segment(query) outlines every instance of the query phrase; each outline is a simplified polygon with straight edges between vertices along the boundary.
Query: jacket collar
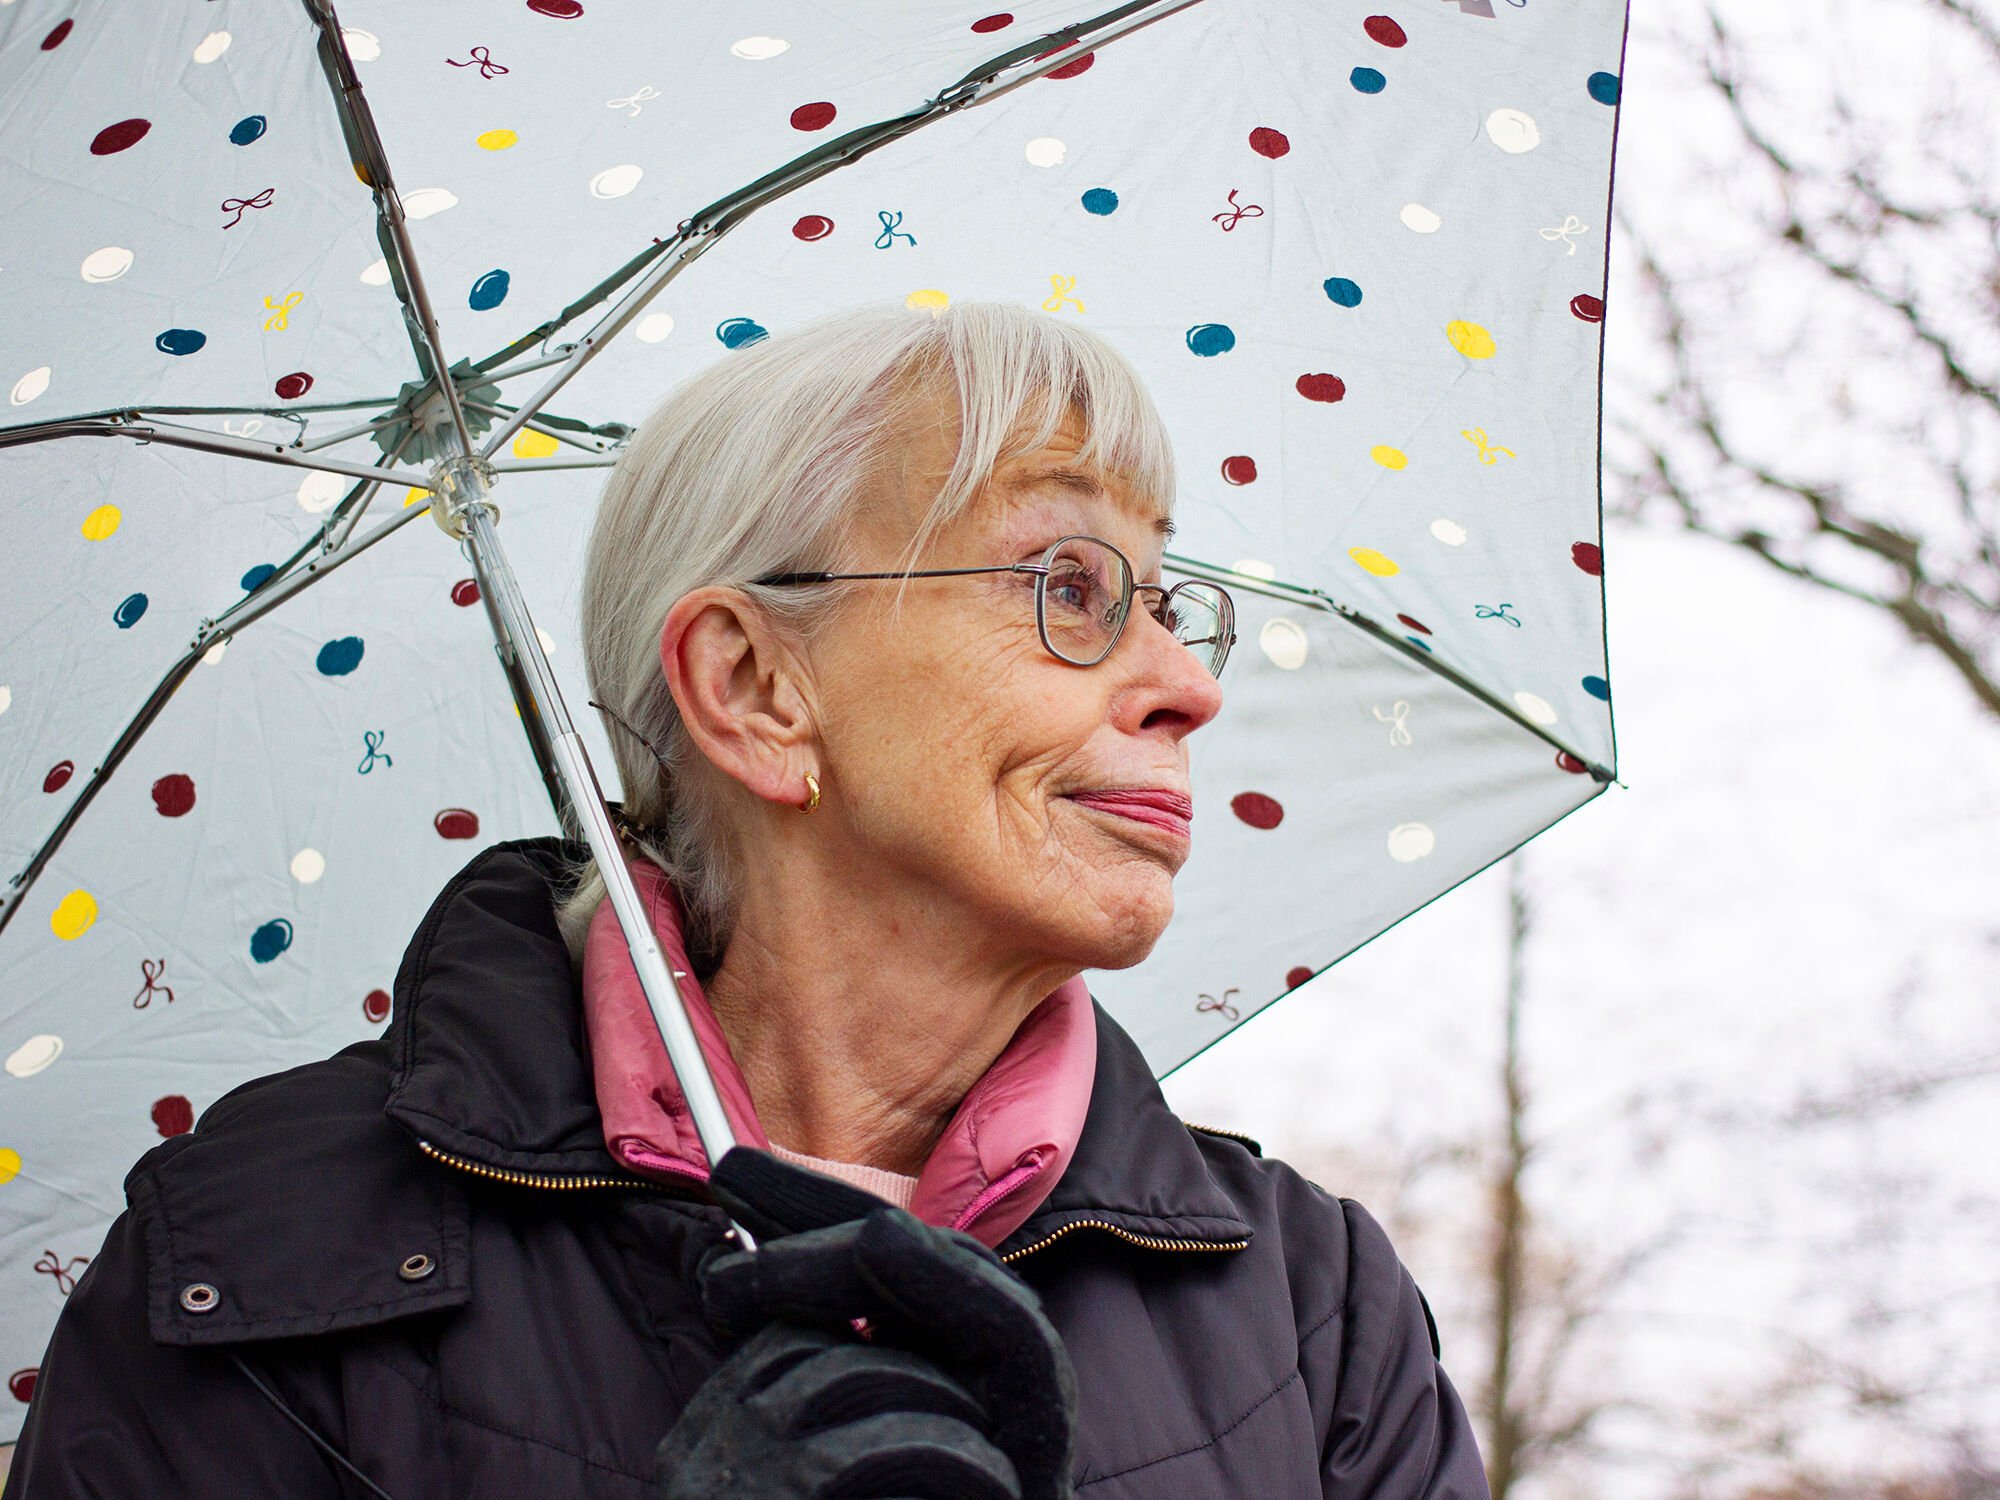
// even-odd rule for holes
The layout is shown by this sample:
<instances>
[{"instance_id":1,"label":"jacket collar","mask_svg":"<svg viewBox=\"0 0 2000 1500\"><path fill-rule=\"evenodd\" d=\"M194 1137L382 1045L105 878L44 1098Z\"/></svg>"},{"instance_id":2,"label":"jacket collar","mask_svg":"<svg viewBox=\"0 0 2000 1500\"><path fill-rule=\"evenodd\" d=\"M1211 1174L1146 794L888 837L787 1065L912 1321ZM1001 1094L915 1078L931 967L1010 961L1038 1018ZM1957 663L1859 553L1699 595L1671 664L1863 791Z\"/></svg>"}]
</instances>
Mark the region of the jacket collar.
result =
<instances>
[{"instance_id":1,"label":"jacket collar","mask_svg":"<svg viewBox=\"0 0 2000 1500\"><path fill-rule=\"evenodd\" d=\"M412 940L397 979L390 1041L396 1068L385 1111L426 1145L476 1167L529 1177L633 1180L633 1168L608 1150L582 997L554 919L550 893L568 858L583 858L588 850L550 837L500 843L482 852L441 892ZM1065 1015L1094 1022L1094 1061L1088 1103L1068 1161L1045 1196L1032 1191L1006 1205L1026 1212L975 1218L984 1238L1007 1252L1079 1223L1101 1221L1143 1242L1236 1243L1250 1237L1243 1215L1210 1173L1201 1150L1167 1105L1138 1047L1100 1007L1068 1004ZM967 1178L998 1186L1020 1160L1002 1151L959 1168ZM981 1189L939 1184L935 1201L965 1210ZM707 1198L700 1174L685 1173L688 1195ZM698 1155L677 1144L683 1164L698 1164ZM933 1222L953 1222L941 1207Z\"/></svg>"}]
</instances>

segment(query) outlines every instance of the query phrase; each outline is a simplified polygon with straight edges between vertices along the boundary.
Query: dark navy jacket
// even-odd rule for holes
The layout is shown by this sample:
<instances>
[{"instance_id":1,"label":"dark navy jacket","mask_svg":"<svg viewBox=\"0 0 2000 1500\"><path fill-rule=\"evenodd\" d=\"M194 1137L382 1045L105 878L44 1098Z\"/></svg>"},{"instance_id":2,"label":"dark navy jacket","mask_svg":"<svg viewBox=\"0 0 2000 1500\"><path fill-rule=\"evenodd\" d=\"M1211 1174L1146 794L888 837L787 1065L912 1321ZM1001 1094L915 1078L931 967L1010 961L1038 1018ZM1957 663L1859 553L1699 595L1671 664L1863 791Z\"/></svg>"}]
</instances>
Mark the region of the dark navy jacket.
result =
<instances>
[{"instance_id":1,"label":"dark navy jacket","mask_svg":"<svg viewBox=\"0 0 2000 1500\"><path fill-rule=\"evenodd\" d=\"M406 952L386 1036L238 1088L207 1109L195 1131L157 1146L127 1176L128 1205L66 1304L41 1370L7 1492L11 1500L81 1497L361 1497L371 1494L329 1447L395 1500L652 1496L656 1445L721 1356L693 1303L690 1274L725 1226L696 1184L680 1191L630 1177L605 1151L570 960L554 925L549 888L565 846L541 838L486 849L441 893ZM1079 1394L1076 1487L1086 1496L1472 1500L1488 1493L1466 1414L1438 1362L1427 1309L1375 1220L1238 1140L1189 1129L1171 1114L1137 1047L1100 1009L1097 1076L1076 1155L1049 1198L999 1251L1039 1293L1075 1364Z\"/></svg>"}]
</instances>

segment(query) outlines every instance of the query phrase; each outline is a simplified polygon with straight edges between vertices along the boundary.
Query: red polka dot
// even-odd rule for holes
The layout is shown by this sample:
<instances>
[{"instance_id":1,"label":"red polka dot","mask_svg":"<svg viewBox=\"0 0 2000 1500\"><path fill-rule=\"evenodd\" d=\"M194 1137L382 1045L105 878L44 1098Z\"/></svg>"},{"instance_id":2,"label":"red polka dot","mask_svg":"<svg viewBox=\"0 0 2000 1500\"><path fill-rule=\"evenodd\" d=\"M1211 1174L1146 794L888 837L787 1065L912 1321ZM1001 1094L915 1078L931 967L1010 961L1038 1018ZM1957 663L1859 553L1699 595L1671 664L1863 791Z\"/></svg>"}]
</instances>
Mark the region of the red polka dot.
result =
<instances>
[{"instance_id":1,"label":"red polka dot","mask_svg":"<svg viewBox=\"0 0 2000 1500\"><path fill-rule=\"evenodd\" d=\"M1580 774L1587 770L1586 764L1578 758L1568 752L1559 752L1556 758L1556 765L1567 773Z\"/></svg>"},{"instance_id":2,"label":"red polka dot","mask_svg":"<svg viewBox=\"0 0 2000 1500\"><path fill-rule=\"evenodd\" d=\"M583 13L583 5L577 0L527 0L527 6L533 12L556 19L572 19L580 17Z\"/></svg>"},{"instance_id":3,"label":"red polka dot","mask_svg":"<svg viewBox=\"0 0 2000 1500\"><path fill-rule=\"evenodd\" d=\"M1605 309L1604 302L1598 297L1587 294L1580 294L1570 299L1569 310L1578 320L1590 323L1598 323L1602 321Z\"/></svg>"},{"instance_id":4,"label":"red polka dot","mask_svg":"<svg viewBox=\"0 0 2000 1500\"><path fill-rule=\"evenodd\" d=\"M1001 12L986 16L972 23L970 29L975 33L985 34L999 31L1013 24L1015 18L1012 13Z\"/></svg>"},{"instance_id":5,"label":"red polka dot","mask_svg":"<svg viewBox=\"0 0 2000 1500\"><path fill-rule=\"evenodd\" d=\"M1060 80L1074 78L1089 70L1094 64L1094 52L1088 52L1045 75L1047 79ZM1044 57L1050 55L1045 52Z\"/></svg>"},{"instance_id":6,"label":"red polka dot","mask_svg":"<svg viewBox=\"0 0 2000 1500\"><path fill-rule=\"evenodd\" d=\"M1434 634L1429 628L1416 619L1405 614L1398 614L1397 620L1406 627L1425 635Z\"/></svg>"},{"instance_id":7,"label":"red polka dot","mask_svg":"<svg viewBox=\"0 0 2000 1500\"><path fill-rule=\"evenodd\" d=\"M795 237L803 241L814 241L824 238L832 232L835 226L831 219L823 215L813 214L801 217L793 225L792 232Z\"/></svg>"},{"instance_id":8,"label":"red polka dot","mask_svg":"<svg viewBox=\"0 0 2000 1500\"><path fill-rule=\"evenodd\" d=\"M74 23L72 18L61 21L48 33L40 44L41 50L50 51L62 44L71 32Z\"/></svg>"},{"instance_id":9,"label":"red polka dot","mask_svg":"<svg viewBox=\"0 0 2000 1500\"><path fill-rule=\"evenodd\" d=\"M364 998L362 1005L365 1018L371 1023L379 1024L386 1020L390 1014L392 1002L389 992L378 988L369 992Z\"/></svg>"},{"instance_id":10,"label":"red polka dot","mask_svg":"<svg viewBox=\"0 0 2000 1500\"><path fill-rule=\"evenodd\" d=\"M68 783L74 772L74 762L66 759L59 762L48 771L43 782L43 792L53 793L59 790Z\"/></svg>"},{"instance_id":11,"label":"red polka dot","mask_svg":"<svg viewBox=\"0 0 2000 1500\"><path fill-rule=\"evenodd\" d=\"M31 1367L18 1370L9 1377L8 1388L16 1400L25 1404L30 1401L38 1379L39 1370Z\"/></svg>"},{"instance_id":12,"label":"red polka dot","mask_svg":"<svg viewBox=\"0 0 2000 1500\"><path fill-rule=\"evenodd\" d=\"M1601 550L1598 545L1586 542L1578 542L1572 545L1571 553L1574 564L1583 571L1593 576L1601 576L1602 572Z\"/></svg>"},{"instance_id":13,"label":"red polka dot","mask_svg":"<svg viewBox=\"0 0 2000 1500\"><path fill-rule=\"evenodd\" d=\"M304 396L313 386L313 377L307 372L297 371L280 378L275 385L275 392L281 399L292 400Z\"/></svg>"},{"instance_id":14,"label":"red polka dot","mask_svg":"<svg viewBox=\"0 0 2000 1500\"><path fill-rule=\"evenodd\" d=\"M1257 792L1243 792L1234 797L1231 802L1231 809L1240 820L1252 827L1264 830L1276 829L1284 815L1282 807L1273 797Z\"/></svg>"},{"instance_id":15,"label":"red polka dot","mask_svg":"<svg viewBox=\"0 0 2000 1500\"><path fill-rule=\"evenodd\" d=\"M461 607L469 607L479 602L481 596L477 579L467 578L458 581L453 585L450 596L453 603Z\"/></svg>"},{"instance_id":16,"label":"red polka dot","mask_svg":"<svg viewBox=\"0 0 2000 1500\"><path fill-rule=\"evenodd\" d=\"M1299 965L1291 968L1286 972L1285 981L1286 989L1294 989L1311 979L1315 972L1310 966Z\"/></svg>"},{"instance_id":17,"label":"red polka dot","mask_svg":"<svg viewBox=\"0 0 2000 1500\"><path fill-rule=\"evenodd\" d=\"M1343 399L1346 393L1345 382L1333 374L1315 373L1300 376L1294 385L1300 395L1311 401L1326 403L1335 403Z\"/></svg>"},{"instance_id":18,"label":"red polka dot","mask_svg":"<svg viewBox=\"0 0 2000 1500\"><path fill-rule=\"evenodd\" d=\"M90 150L92 155L106 156L129 149L145 136L151 128L151 121L138 118L130 118L106 127L97 134L91 143Z\"/></svg>"},{"instance_id":19,"label":"red polka dot","mask_svg":"<svg viewBox=\"0 0 2000 1500\"><path fill-rule=\"evenodd\" d=\"M1250 132L1248 139L1252 150L1258 154L1271 159L1281 158L1290 151L1291 145L1287 136L1275 129L1267 127L1258 127Z\"/></svg>"},{"instance_id":20,"label":"red polka dot","mask_svg":"<svg viewBox=\"0 0 2000 1500\"><path fill-rule=\"evenodd\" d=\"M190 776L180 773L173 773L157 779L150 790L159 814L166 817L180 817L192 809L196 801L195 786Z\"/></svg>"},{"instance_id":21,"label":"red polka dot","mask_svg":"<svg viewBox=\"0 0 2000 1500\"><path fill-rule=\"evenodd\" d=\"M190 1101L186 1097L177 1095L168 1095L160 1098L152 1105L150 1115L161 1137L172 1137L188 1133L193 1128L194 1114Z\"/></svg>"},{"instance_id":22,"label":"red polka dot","mask_svg":"<svg viewBox=\"0 0 2000 1500\"><path fill-rule=\"evenodd\" d=\"M1225 481L1233 485L1244 485L1254 482L1259 474L1253 458L1247 455L1236 455L1227 458L1222 462L1221 473Z\"/></svg>"},{"instance_id":23,"label":"red polka dot","mask_svg":"<svg viewBox=\"0 0 2000 1500\"><path fill-rule=\"evenodd\" d=\"M434 819L434 826L441 837L448 839L470 839L476 837L479 831L479 821L476 813L460 808L448 808L438 813Z\"/></svg>"},{"instance_id":24,"label":"red polka dot","mask_svg":"<svg viewBox=\"0 0 2000 1500\"><path fill-rule=\"evenodd\" d=\"M820 101L799 106L790 113L790 124L797 130L808 132L820 130L831 124L836 115L836 108L831 102Z\"/></svg>"},{"instance_id":25,"label":"red polka dot","mask_svg":"<svg viewBox=\"0 0 2000 1500\"><path fill-rule=\"evenodd\" d=\"M1400 48L1406 44L1408 38L1402 27L1393 19L1384 15L1373 15L1364 20L1364 30L1370 39L1385 47Z\"/></svg>"}]
</instances>

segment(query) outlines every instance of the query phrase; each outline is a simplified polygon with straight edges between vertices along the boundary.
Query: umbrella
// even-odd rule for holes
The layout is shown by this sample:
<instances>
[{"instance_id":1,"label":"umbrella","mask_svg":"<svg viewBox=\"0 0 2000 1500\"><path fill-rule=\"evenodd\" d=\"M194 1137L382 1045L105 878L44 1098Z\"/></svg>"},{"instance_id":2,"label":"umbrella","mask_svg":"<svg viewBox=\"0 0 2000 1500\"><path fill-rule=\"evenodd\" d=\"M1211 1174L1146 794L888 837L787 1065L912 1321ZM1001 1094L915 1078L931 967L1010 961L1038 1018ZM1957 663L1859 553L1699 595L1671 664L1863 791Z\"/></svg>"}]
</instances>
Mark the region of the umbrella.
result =
<instances>
[{"instance_id":1,"label":"umbrella","mask_svg":"<svg viewBox=\"0 0 2000 1500\"><path fill-rule=\"evenodd\" d=\"M333 7L325 0L89 11L23 0L0 8L0 74L13 107L0 142L0 286L0 553L11 562L0 602L0 1224L0 1355L22 1396L61 1300L118 1208L128 1163L238 1081L321 1056L381 1027L400 950L434 892L480 843L561 830L610 848L596 768L613 764L577 668L575 583L601 472L659 392L771 331L864 299L1021 301L1100 331L1139 366L1174 433L1184 481L1171 572L1223 581L1240 608L1224 711L1194 754L1198 832L1173 925L1147 964L1091 982L1161 1073L1601 792L1616 776L1603 626L1597 439L1608 195L1625 12L1619 0L1554 10L1513 0L1127 4L1096 12L1043 0L1002 13L929 2L665 10L634 0ZM621 903L670 1048L694 1055L657 950Z\"/></svg>"}]
</instances>

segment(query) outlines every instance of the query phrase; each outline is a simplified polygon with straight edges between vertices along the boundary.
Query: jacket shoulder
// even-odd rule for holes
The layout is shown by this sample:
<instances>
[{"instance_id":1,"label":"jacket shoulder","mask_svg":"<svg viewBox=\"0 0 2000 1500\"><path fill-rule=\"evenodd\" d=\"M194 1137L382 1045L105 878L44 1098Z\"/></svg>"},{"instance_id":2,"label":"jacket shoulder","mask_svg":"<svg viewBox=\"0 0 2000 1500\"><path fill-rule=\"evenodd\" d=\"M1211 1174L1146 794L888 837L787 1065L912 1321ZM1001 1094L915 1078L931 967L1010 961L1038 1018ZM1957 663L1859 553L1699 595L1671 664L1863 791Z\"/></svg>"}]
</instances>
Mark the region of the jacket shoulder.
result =
<instances>
[{"instance_id":1,"label":"jacket shoulder","mask_svg":"<svg viewBox=\"0 0 2000 1500\"><path fill-rule=\"evenodd\" d=\"M250 1081L211 1104L192 1131L153 1148L127 1175L124 1191L146 1245L148 1323L154 1340L170 1344L208 1344L324 1333L465 1302L469 1295L466 1214L461 1190L448 1174L424 1161L409 1135L382 1112L390 1078L389 1042L377 1040L355 1044L332 1057Z\"/></svg>"}]
</instances>

